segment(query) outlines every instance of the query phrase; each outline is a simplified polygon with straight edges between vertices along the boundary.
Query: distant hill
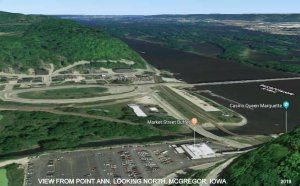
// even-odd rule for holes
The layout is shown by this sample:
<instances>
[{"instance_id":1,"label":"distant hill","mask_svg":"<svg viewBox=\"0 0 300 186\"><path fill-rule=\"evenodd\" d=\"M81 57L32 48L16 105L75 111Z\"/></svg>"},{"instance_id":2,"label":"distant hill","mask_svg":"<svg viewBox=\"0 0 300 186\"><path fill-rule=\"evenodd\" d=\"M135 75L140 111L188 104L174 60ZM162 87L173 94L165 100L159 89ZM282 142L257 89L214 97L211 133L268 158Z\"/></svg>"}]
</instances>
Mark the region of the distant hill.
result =
<instances>
[{"instance_id":1,"label":"distant hill","mask_svg":"<svg viewBox=\"0 0 300 186\"><path fill-rule=\"evenodd\" d=\"M222 21L229 20L251 21L272 22L300 22L300 14L188 14L184 15L176 14L166 14L164 15L159 15L141 16L143 15L135 16L127 16L129 15L121 16L112 16L90 15L60 15L57 17L66 18L64 19L83 20L85 21L90 20L100 19L117 20L122 20L127 21L125 20L146 21L152 21L150 20L154 19L157 21L161 20L162 21L174 21L182 19L193 20L199 20L197 21L205 20L209 20L209 19Z\"/></svg>"},{"instance_id":2,"label":"distant hill","mask_svg":"<svg viewBox=\"0 0 300 186\"><path fill-rule=\"evenodd\" d=\"M11 13L4 12L0 11L0 32L10 32L23 31L31 24L39 22L43 20L43 19L47 19L51 17L41 16L29 16L21 14Z\"/></svg>"},{"instance_id":3,"label":"distant hill","mask_svg":"<svg viewBox=\"0 0 300 186\"><path fill-rule=\"evenodd\" d=\"M190 15L163 15L151 16L149 17L158 18L162 18L166 19L170 18L174 19L178 18L193 19L203 20L207 19L222 20L234 20L253 21L276 22L300 22L300 14L192 14Z\"/></svg>"},{"instance_id":4,"label":"distant hill","mask_svg":"<svg viewBox=\"0 0 300 186\"><path fill-rule=\"evenodd\" d=\"M275 186L276 185L300 185L300 126L298 128L288 133L283 135L276 139L266 144L260 148L243 155L234 161L226 170L224 174L224 177L228 183L233 186L248 185L250 182L252 186L269 185ZM291 180L291 184L281 184L283 180Z\"/></svg>"},{"instance_id":5,"label":"distant hill","mask_svg":"<svg viewBox=\"0 0 300 186\"><path fill-rule=\"evenodd\" d=\"M11 13L0 11L0 24L9 24L26 23L31 23L41 21L41 20L46 18L46 16L29 16L22 14L15 13Z\"/></svg>"},{"instance_id":6,"label":"distant hill","mask_svg":"<svg viewBox=\"0 0 300 186\"><path fill-rule=\"evenodd\" d=\"M135 51L131 50L128 46L118 39L112 37L108 34L97 29L86 27L72 21L59 19L54 17L44 16L30 16L19 14L0 12L0 70L10 67L16 70L24 72L30 68L38 68L46 66L51 62L57 68L65 66L81 60L117 60L124 59L133 61L136 63L132 67L139 68L144 68L144 61ZM126 64L112 63L102 64L106 67L118 67L119 64L123 66Z\"/></svg>"}]
</instances>

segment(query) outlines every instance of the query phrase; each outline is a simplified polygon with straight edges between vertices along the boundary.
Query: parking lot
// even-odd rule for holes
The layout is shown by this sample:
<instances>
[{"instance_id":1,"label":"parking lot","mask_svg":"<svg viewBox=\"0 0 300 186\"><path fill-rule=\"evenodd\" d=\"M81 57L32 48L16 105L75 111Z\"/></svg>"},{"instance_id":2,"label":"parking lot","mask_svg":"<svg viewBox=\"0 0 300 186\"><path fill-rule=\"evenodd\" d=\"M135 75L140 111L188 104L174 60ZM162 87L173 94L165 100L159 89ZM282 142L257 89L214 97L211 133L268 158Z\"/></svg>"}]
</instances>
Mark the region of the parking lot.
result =
<instances>
[{"instance_id":1,"label":"parking lot","mask_svg":"<svg viewBox=\"0 0 300 186\"><path fill-rule=\"evenodd\" d=\"M126 146L115 148L110 148L95 150L88 150L69 152L64 152L54 153L33 158L28 164L26 176L26 185L30 186L43 185L69 185L67 184L40 184L38 179L49 178L63 179L78 178L112 179L123 178L133 179L156 178L162 178L167 175L178 170L205 163L211 162L222 159L222 157L210 158L194 160L190 160L185 154L178 154L171 145L163 144L158 145L140 145ZM100 184L103 185L112 185L110 184ZM93 186L98 184L89 184Z\"/></svg>"}]
</instances>

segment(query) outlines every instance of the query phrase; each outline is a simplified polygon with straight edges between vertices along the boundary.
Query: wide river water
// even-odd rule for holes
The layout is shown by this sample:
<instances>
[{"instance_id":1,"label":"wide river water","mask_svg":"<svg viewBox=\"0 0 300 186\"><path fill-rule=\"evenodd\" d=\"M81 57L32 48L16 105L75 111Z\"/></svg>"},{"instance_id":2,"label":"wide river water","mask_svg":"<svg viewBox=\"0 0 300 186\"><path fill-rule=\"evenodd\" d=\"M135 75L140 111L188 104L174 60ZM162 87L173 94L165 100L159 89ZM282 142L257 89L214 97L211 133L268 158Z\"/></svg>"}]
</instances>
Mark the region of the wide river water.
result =
<instances>
[{"instance_id":1,"label":"wide river water","mask_svg":"<svg viewBox=\"0 0 300 186\"><path fill-rule=\"evenodd\" d=\"M270 70L262 69L255 67L247 65L241 64L231 61L207 57L194 54L171 49L163 47L159 45L141 41L129 39L123 39L129 46L142 55L142 57L152 65L159 69L166 69L176 74L175 76L179 79L181 79L189 83L223 81L240 80L253 79L268 78L291 77L296 76L287 73Z\"/></svg>"},{"instance_id":2,"label":"wide river water","mask_svg":"<svg viewBox=\"0 0 300 186\"><path fill-rule=\"evenodd\" d=\"M174 73L177 78L189 83L240 80L274 78L291 77L297 76L293 74L257 68L252 66L240 64L235 62L212 58L166 48L159 45L131 39L123 39L127 44L136 51L140 53L144 59L152 65L159 69L167 69ZM202 94L222 104L229 108L230 103L237 102L243 104L258 104L262 103L267 104L281 104L284 100L288 100L292 103L288 113L288 130L300 124L300 116L299 112L300 108L300 80L294 80L292 81L282 81L259 83L255 83L226 85L200 86L195 88L200 91L208 90L219 96L215 96L204 92ZM240 134L271 134L284 132L285 128L285 111L282 109L256 109L252 110L236 108L238 109L232 109L243 115L249 120L246 126L231 130ZM269 92L261 89L260 84L263 84L294 93L293 97L286 94Z\"/></svg>"}]
</instances>

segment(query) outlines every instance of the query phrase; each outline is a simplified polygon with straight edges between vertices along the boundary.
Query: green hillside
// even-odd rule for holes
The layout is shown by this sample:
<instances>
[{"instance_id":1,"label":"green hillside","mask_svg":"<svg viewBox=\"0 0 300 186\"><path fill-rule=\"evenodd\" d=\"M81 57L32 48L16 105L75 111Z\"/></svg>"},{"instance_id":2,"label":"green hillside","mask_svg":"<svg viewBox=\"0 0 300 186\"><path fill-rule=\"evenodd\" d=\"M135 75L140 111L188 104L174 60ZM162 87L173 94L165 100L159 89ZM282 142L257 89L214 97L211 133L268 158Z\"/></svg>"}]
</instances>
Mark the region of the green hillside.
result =
<instances>
[{"instance_id":1,"label":"green hillside","mask_svg":"<svg viewBox=\"0 0 300 186\"><path fill-rule=\"evenodd\" d=\"M81 60L87 60L91 61L96 60L118 60L122 59L131 60L137 62L132 67L139 68L144 68L144 63L141 57L122 42L106 33L96 29L86 27L71 21L59 19L53 17L37 16L26 16L18 14L0 13L0 32L4 32L4 29L1 30L2 23L8 20L6 24L11 23L12 27L10 30L17 34L0 34L0 69L2 70L8 67L24 72L30 68L37 68L44 67L51 63L57 68L65 66ZM108 67L124 67L125 64L117 63L103 63L103 66Z\"/></svg>"},{"instance_id":2,"label":"green hillside","mask_svg":"<svg viewBox=\"0 0 300 186\"><path fill-rule=\"evenodd\" d=\"M30 24L36 23L41 21L44 19L48 19L51 17L41 16L29 16L21 14L11 13L4 12L0 11L0 32L21 32L25 30Z\"/></svg>"},{"instance_id":3,"label":"green hillside","mask_svg":"<svg viewBox=\"0 0 300 186\"><path fill-rule=\"evenodd\" d=\"M21 14L15 13L9 13L1 11L0 12L0 23L2 24L6 23L4 24L10 23L14 24L19 23L31 23L40 21L43 17L45 18L46 16L29 16Z\"/></svg>"},{"instance_id":4,"label":"green hillside","mask_svg":"<svg viewBox=\"0 0 300 186\"><path fill-rule=\"evenodd\" d=\"M256 150L250 152L240 157L225 171L224 176L228 184L229 183L233 186L249 185L250 182L252 186L266 185L270 185L274 186L279 185L286 185L282 183L291 181L291 183L287 185L300 185L300 127L299 127L292 132L283 135L276 139L268 143L262 147Z\"/></svg>"}]
</instances>

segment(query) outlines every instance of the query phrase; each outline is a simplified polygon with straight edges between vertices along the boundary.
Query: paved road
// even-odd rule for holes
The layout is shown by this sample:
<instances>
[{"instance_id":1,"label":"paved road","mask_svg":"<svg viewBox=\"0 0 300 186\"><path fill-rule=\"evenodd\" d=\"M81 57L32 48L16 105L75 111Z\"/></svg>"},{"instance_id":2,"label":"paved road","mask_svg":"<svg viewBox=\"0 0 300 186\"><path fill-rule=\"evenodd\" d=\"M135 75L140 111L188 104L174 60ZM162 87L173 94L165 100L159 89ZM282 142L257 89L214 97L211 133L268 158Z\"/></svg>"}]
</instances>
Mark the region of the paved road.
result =
<instances>
[{"instance_id":1,"label":"paved road","mask_svg":"<svg viewBox=\"0 0 300 186\"><path fill-rule=\"evenodd\" d=\"M137 89L128 91L129 86L119 86L120 89L126 89L125 91L121 91L117 92L117 90L115 92L115 94L104 96L88 98L72 99L29 99L17 97L19 93L35 91L51 90L55 89L74 88L80 88L101 87L107 87L105 86L85 85L76 86L72 85L74 86L69 86L47 87L30 89L18 90L5 89L5 90L0 92L0 99L4 100L5 101L9 101L22 103L37 104L62 104L79 103L83 103L100 101L115 100L119 99L132 98L136 97L140 95L144 95L152 91L149 87L145 86L138 86L138 88ZM116 86L110 86L112 87L107 86L109 89L114 88L112 89L118 89L118 87Z\"/></svg>"},{"instance_id":2,"label":"paved road","mask_svg":"<svg viewBox=\"0 0 300 186\"><path fill-rule=\"evenodd\" d=\"M76 62L72 64L65 67L63 67L57 70L52 73L54 75L59 74L61 72L66 71L76 66L87 64L91 64L90 63L89 61L80 61Z\"/></svg>"},{"instance_id":3,"label":"paved road","mask_svg":"<svg viewBox=\"0 0 300 186\"><path fill-rule=\"evenodd\" d=\"M214 169L207 175L205 179L209 182L210 179L217 179L219 175L227 166L231 164L234 159L238 157L234 157L230 159L224 163ZM208 186L211 184L203 184L203 186ZM231 185L228 183L227 183L227 184Z\"/></svg>"},{"instance_id":4,"label":"paved road","mask_svg":"<svg viewBox=\"0 0 300 186\"><path fill-rule=\"evenodd\" d=\"M207 169L211 167L220 162L224 161L226 159L221 159L223 160L220 160L208 163L202 164L188 168L189 169L198 170L202 170ZM182 170L179 170L175 172L170 174L163 178L161 178L167 180L167 183L169 179L170 180L174 179L178 177L178 174L185 174L186 172ZM164 186L164 184L154 184L151 186Z\"/></svg>"},{"instance_id":5,"label":"paved road","mask_svg":"<svg viewBox=\"0 0 300 186\"><path fill-rule=\"evenodd\" d=\"M23 158L17 159L8 160L5 160L0 162L0 167L2 167L12 164L16 163L14 164L20 164L24 166L25 165L26 165L29 160L29 158L27 157Z\"/></svg>"}]
</instances>

